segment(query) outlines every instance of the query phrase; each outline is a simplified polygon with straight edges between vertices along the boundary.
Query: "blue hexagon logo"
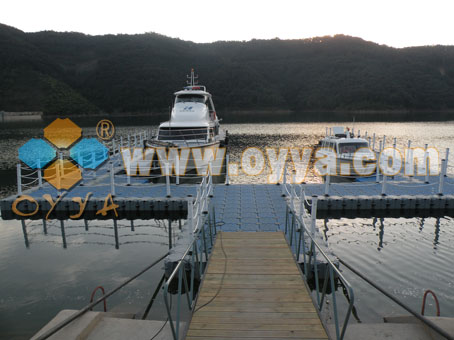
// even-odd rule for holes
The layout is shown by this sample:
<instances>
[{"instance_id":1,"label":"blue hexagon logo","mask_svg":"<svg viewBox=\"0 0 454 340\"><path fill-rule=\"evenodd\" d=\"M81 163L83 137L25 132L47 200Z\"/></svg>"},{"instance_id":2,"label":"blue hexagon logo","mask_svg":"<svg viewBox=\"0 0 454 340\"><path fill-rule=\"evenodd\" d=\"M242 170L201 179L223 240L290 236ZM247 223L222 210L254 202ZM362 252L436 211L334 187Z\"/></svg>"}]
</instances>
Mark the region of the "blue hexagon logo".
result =
<instances>
[{"instance_id":1,"label":"blue hexagon logo","mask_svg":"<svg viewBox=\"0 0 454 340\"><path fill-rule=\"evenodd\" d=\"M74 160L80 165L84 168L95 169L105 161L108 159L108 149L101 143L97 139L93 138L84 138L70 149L70 157Z\"/></svg>"},{"instance_id":2,"label":"blue hexagon logo","mask_svg":"<svg viewBox=\"0 0 454 340\"><path fill-rule=\"evenodd\" d=\"M42 139L38 139L32 138L19 148L19 159L28 166L33 169L42 168L44 167L51 161L56 157L56 153L55 149Z\"/></svg>"}]
</instances>

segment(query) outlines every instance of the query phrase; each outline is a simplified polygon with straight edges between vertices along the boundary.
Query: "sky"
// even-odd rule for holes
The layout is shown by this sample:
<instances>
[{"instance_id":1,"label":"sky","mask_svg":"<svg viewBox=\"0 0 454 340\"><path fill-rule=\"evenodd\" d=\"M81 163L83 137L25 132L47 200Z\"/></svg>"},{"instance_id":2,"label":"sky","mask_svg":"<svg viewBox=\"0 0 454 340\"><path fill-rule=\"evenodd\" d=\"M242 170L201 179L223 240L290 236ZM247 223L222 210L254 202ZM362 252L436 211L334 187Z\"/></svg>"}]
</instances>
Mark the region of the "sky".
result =
<instances>
[{"instance_id":1,"label":"sky","mask_svg":"<svg viewBox=\"0 0 454 340\"><path fill-rule=\"evenodd\" d=\"M221 40L282 39L301 39L329 35L342 34L360 37L366 40L395 47L430 45L454 45L454 0L448 0L320 0L276 0L272 1L240 0L201 0L191 1L169 0L16 0L0 0L0 23L6 24L27 32L33 32L45 30L64 31L74 31L92 35L109 34L130 34L154 32L168 36L196 42L211 42Z\"/></svg>"}]
</instances>

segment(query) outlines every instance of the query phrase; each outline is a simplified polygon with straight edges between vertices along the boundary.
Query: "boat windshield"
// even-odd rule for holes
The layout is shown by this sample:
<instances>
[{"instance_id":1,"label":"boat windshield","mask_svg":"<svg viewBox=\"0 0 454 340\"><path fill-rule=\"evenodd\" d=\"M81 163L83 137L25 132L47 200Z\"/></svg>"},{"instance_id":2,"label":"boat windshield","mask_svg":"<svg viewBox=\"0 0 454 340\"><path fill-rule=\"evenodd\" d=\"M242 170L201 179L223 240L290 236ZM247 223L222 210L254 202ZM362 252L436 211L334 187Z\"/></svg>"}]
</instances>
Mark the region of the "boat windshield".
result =
<instances>
[{"instance_id":1,"label":"boat windshield","mask_svg":"<svg viewBox=\"0 0 454 340\"><path fill-rule=\"evenodd\" d=\"M185 102L190 102L205 103L206 101L206 97L202 95L188 94L183 94L176 97L176 103Z\"/></svg>"},{"instance_id":2,"label":"boat windshield","mask_svg":"<svg viewBox=\"0 0 454 340\"><path fill-rule=\"evenodd\" d=\"M196 140L200 139L205 140L207 137L207 133L208 131L206 127L193 127L189 128L185 127L177 127L173 128L163 127L159 129L158 136L158 140L164 141L177 140ZM211 134L213 129L210 129L210 134Z\"/></svg>"},{"instance_id":3,"label":"boat windshield","mask_svg":"<svg viewBox=\"0 0 454 340\"><path fill-rule=\"evenodd\" d=\"M350 142L346 143L339 143L339 147L338 145L340 155L341 154L348 153L355 153L358 149L363 148L367 148L369 147L367 142Z\"/></svg>"}]
</instances>

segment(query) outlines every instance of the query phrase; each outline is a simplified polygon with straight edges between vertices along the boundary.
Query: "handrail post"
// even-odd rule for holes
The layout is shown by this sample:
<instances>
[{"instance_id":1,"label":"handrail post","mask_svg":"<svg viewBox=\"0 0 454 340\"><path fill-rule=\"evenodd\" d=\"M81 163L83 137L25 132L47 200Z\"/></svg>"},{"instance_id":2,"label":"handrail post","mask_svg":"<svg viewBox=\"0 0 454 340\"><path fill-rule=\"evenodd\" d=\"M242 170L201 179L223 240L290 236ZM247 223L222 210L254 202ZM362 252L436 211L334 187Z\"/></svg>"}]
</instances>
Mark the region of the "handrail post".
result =
<instances>
[{"instance_id":1,"label":"handrail post","mask_svg":"<svg viewBox=\"0 0 454 340\"><path fill-rule=\"evenodd\" d=\"M229 185L229 153L226 154L225 168L226 176L225 181L225 185Z\"/></svg>"},{"instance_id":2,"label":"handrail post","mask_svg":"<svg viewBox=\"0 0 454 340\"><path fill-rule=\"evenodd\" d=\"M428 153L427 148L428 150L428 144L425 144L424 162L425 166L425 184L429 184L430 164L430 162Z\"/></svg>"},{"instance_id":3,"label":"handrail post","mask_svg":"<svg viewBox=\"0 0 454 340\"><path fill-rule=\"evenodd\" d=\"M169 168L169 164L168 161L165 165L166 175L166 195L169 199L171 197L170 184Z\"/></svg>"},{"instance_id":4,"label":"handrail post","mask_svg":"<svg viewBox=\"0 0 454 340\"><path fill-rule=\"evenodd\" d=\"M372 145L373 145L372 148L374 152L375 150L376 136L374 132L373 134Z\"/></svg>"},{"instance_id":5,"label":"handrail post","mask_svg":"<svg viewBox=\"0 0 454 340\"><path fill-rule=\"evenodd\" d=\"M447 177L447 171L449 159L449 153L450 149L448 148L446 148L445 163L445 167L444 176Z\"/></svg>"},{"instance_id":6,"label":"handrail post","mask_svg":"<svg viewBox=\"0 0 454 340\"><path fill-rule=\"evenodd\" d=\"M42 180L41 167L40 160L38 157L37 161L37 165L36 165L38 177L38 187L41 188L42 186Z\"/></svg>"},{"instance_id":7,"label":"handrail post","mask_svg":"<svg viewBox=\"0 0 454 340\"><path fill-rule=\"evenodd\" d=\"M131 184L131 175L132 177L131 170L131 162L128 162L127 165L127 169L126 173L127 179L127 186L130 186Z\"/></svg>"},{"instance_id":8,"label":"handrail post","mask_svg":"<svg viewBox=\"0 0 454 340\"><path fill-rule=\"evenodd\" d=\"M304 188L301 184L300 195L300 199L299 212L300 218L302 221L303 217L303 209L305 209L304 202Z\"/></svg>"},{"instance_id":9,"label":"handrail post","mask_svg":"<svg viewBox=\"0 0 454 340\"><path fill-rule=\"evenodd\" d=\"M178 273L178 291L177 304L176 323L176 339L178 340L179 338L179 332L180 316L181 300L182 280L183 271L182 270L183 266L181 265L180 265Z\"/></svg>"},{"instance_id":10,"label":"handrail post","mask_svg":"<svg viewBox=\"0 0 454 340\"><path fill-rule=\"evenodd\" d=\"M329 266L330 278L331 289L332 293L333 311L334 320L335 320L336 335L339 340L341 339L340 334L338 316L337 311L337 307L335 290L334 275L332 266Z\"/></svg>"},{"instance_id":11,"label":"handrail post","mask_svg":"<svg viewBox=\"0 0 454 340\"><path fill-rule=\"evenodd\" d=\"M397 140L394 136L393 143L393 159L395 159L396 155L396 150Z\"/></svg>"},{"instance_id":12,"label":"handrail post","mask_svg":"<svg viewBox=\"0 0 454 340\"><path fill-rule=\"evenodd\" d=\"M386 185L387 175L383 173L382 187L381 194L382 196L386 196Z\"/></svg>"},{"instance_id":13,"label":"handrail post","mask_svg":"<svg viewBox=\"0 0 454 340\"><path fill-rule=\"evenodd\" d=\"M188 228L188 232L189 240L193 240L194 224L194 204L192 196L189 195L188 198L188 209L187 214Z\"/></svg>"},{"instance_id":14,"label":"handrail post","mask_svg":"<svg viewBox=\"0 0 454 340\"><path fill-rule=\"evenodd\" d=\"M59 163L61 167L61 176L64 177L64 173L63 158L63 153L61 152L59 152Z\"/></svg>"},{"instance_id":15,"label":"handrail post","mask_svg":"<svg viewBox=\"0 0 454 340\"><path fill-rule=\"evenodd\" d=\"M60 161L59 161L55 163L55 167L57 183L58 188L61 188L61 182L60 169L60 165L61 165ZM95 170L94 172L96 173Z\"/></svg>"},{"instance_id":16,"label":"handrail post","mask_svg":"<svg viewBox=\"0 0 454 340\"><path fill-rule=\"evenodd\" d=\"M285 160L284 162L284 168L283 181L282 192L282 196L285 196L285 189L287 181L287 165Z\"/></svg>"},{"instance_id":17,"label":"handrail post","mask_svg":"<svg viewBox=\"0 0 454 340\"><path fill-rule=\"evenodd\" d=\"M19 162L17 165L17 184L18 196L22 195L22 188L21 171L21 165Z\"/></svg>"},{"instance_id":18,"label":"handrail post","mask_svg":"<svg viewBox=\"0 0 454 340\"><path fill-rule=\"evenodd\" d=\"M377 159L376 164L376 183L379 183L380 167L379 165L380 155L379 156ZM381 140L380 142L380 153L381 151Z\"/></svg>"},{"instance_id":19,"label":"handrail post","mask_svg":"<svg viewBox=\"0 0 454 340\"><path fill-rule=\"evenodd\" d=\"M212 162L210 159L209 163L208 184L208 190L207 195L211 197L213 195L212 182Z\"/></svg>"},{"instance_id":20,"label":"handrail post","mask_svg":"<svg viewBox=\"0 0 454 340\"><path fill-rule=\"evenodd\" d=\"M311 233L313 237L315 235L316 227L316 221L317 203L317 198L319 198L315 195L312 196L311 211Z\"/></svg>"},{"instance_id":21,"label":"handrail post","mask_svg":"<svg viewBox=\"0 0 454 340\"><path fill-rule=\"evenodd\" d=\"M38 173L38 184L39 188L42 188L42 177L41 168L39 168L37 169Z\"/></svg>"},{"instance_id":22,"label":"handrail post","mask_svg":"<svg viewBox=\"0 0 454 340\"><path fill-rule=\"evenodd\" d=\"M404 170L408 169L410 160L410 154L411 140L408 140L407 147L407 151L405 157L405 166Z\"/></svg>"},{"instance_id":23,"label":"handrail post","mask_svg":"<svg viewBox=\"0 0 454 340\"><path fill-rule=\"evenodd\" d=\"M179 185L180 183L180 160L178 155L176 155L175 158L175 163L176 181L176 185Z\"/></svg>"},{"instance_id":24,"label":"handrail post","mask_svg":"<svg viewBox=\"0 0 454 340\"><path fill-rule=\"evenodd\" d=\"M441 170L439 178L439 182L438 195L442 196L443 194L444 179L445 175L446 167L446 160L444 159L442 159L441 168Z\"/></svg>"},{"instance_id":25,"label":"handrail post","mask_svg":"<svg viewBox=\"0 0 454 340\"><path fill-rule=\"evenodd\" d=\"M325 177L325 181L324 194L325 196L329 196L330 181L331 163L331 157L328 158L327 173Z\"/></svg>"},{"instance_id":26,"label":"handrail post","mask_svg":"<svg viewBox=\"0 0 454 340\"><path fill-rule=\"evenodd\" d=\"M111 192L112 196L115 196L115 190L114 173L114 167L112 162L110 162L110 184Z\"/></svg>"}]
</instances>

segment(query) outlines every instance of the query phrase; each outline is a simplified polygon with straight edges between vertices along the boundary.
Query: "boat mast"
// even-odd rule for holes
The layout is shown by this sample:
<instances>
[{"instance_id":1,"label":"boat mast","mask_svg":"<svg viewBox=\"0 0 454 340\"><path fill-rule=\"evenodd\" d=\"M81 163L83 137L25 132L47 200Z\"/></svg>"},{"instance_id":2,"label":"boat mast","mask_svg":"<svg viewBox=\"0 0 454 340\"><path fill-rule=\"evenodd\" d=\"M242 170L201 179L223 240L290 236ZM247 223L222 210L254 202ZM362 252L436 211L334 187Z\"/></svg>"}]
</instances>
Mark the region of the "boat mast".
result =
<instances>
[{"instance_id":1,"label":"boat mast","mask_svg":"<svg viewBox=\"0 0 454 340\"><path fill-rule=\"evenodd\" d=\"M193 86L198 84L198 80L197 82L198 76L195 76L194 71L193 67L192 69L191 67L191 75L186 77L190 80L187 80L187 84L190 86Z\"/></svg>"}]
</instances>

